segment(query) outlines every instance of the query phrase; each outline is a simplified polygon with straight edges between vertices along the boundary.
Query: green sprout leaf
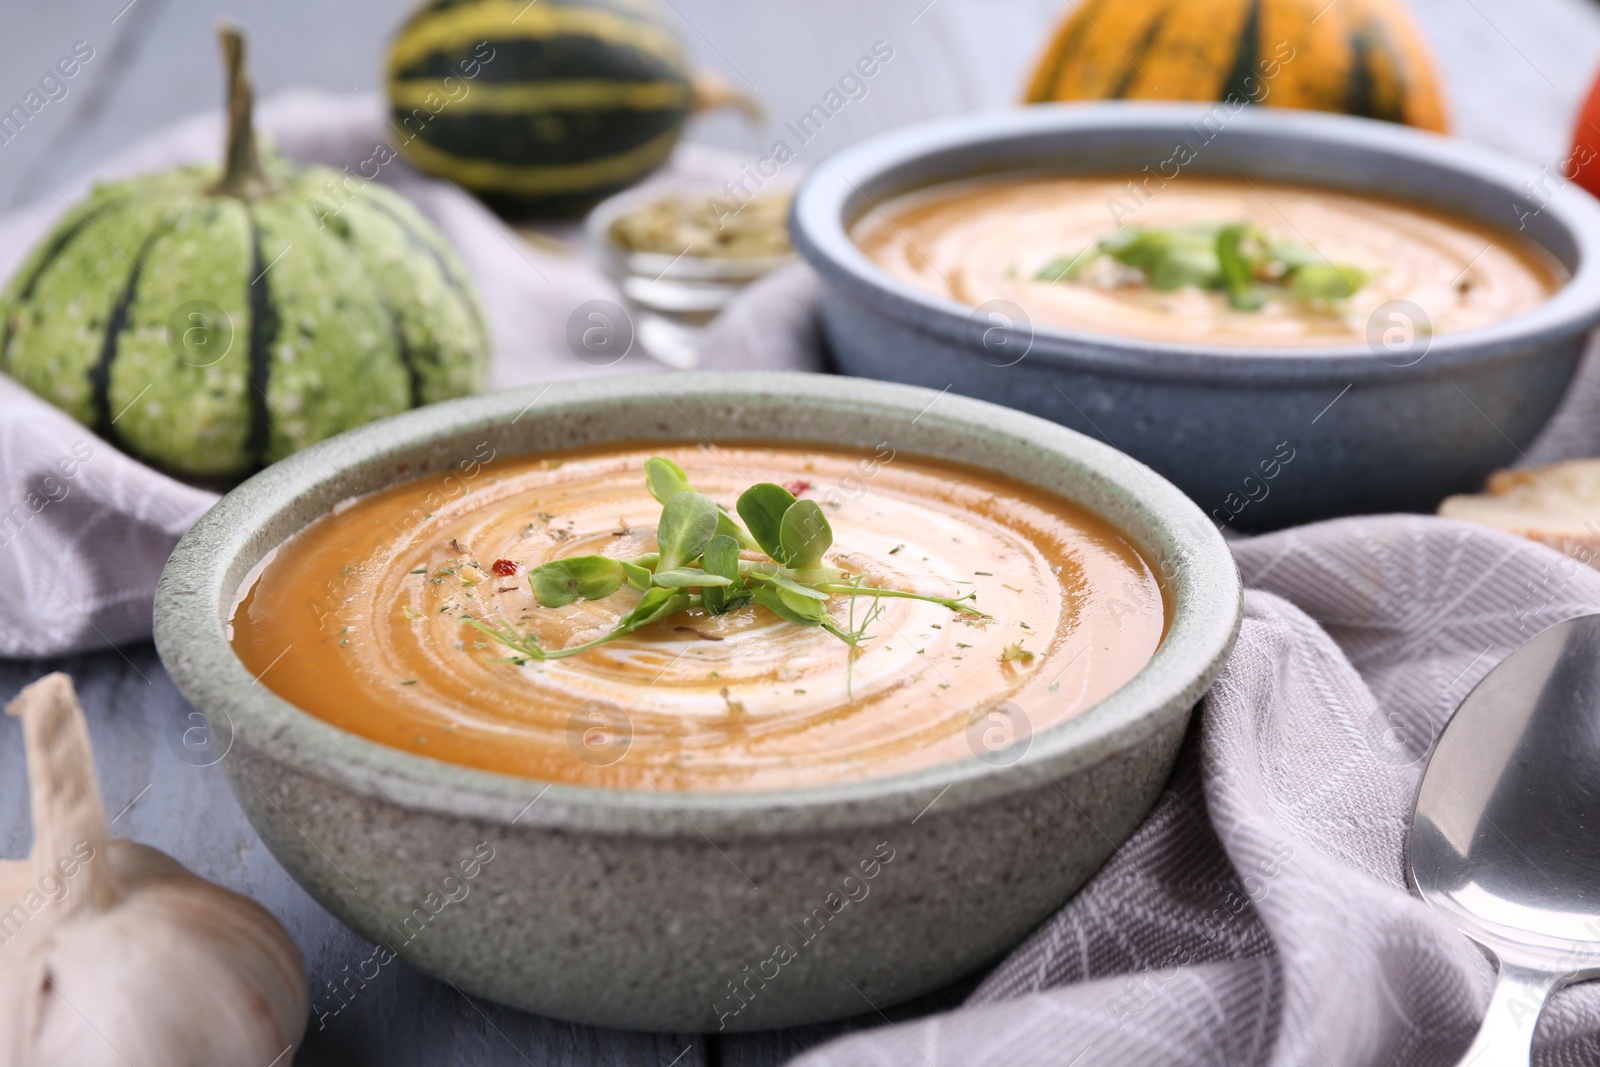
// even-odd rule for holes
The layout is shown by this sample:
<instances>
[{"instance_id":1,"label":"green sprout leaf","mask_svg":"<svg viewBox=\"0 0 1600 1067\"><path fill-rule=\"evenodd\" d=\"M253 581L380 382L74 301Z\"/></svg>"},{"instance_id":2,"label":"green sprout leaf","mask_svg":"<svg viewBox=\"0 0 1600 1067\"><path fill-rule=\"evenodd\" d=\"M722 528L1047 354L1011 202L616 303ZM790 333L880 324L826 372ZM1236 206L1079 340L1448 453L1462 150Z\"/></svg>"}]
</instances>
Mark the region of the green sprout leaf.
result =
<instances>
[{"instance_id":1,"label":"green sprout leaf","mask_svg":"<svg viewBox=\"0 0 1600 1067\"><path fill-rule=\"evenodd\" d=\"M543 607L561 607L580 597L589 600L603 599L616 591L624 582L626 575L621 561L600 555L587 555L554 560L535 568L529 575L530 584L538 602Z\"/></svg>"},{"instance_id":2,"label":"green sprout leaf","mask_svg":"<svg viewBox=\"0 0 1600 1067\"><path fill-rule=\"evenodd\" d=\"M733 537L719 533L707 545L701 557L701 564L707 574L726 578L728 587L739 581L739 546ZM720 615L745 602L747 598L738 592L730 593L725 586L713 586L702 587L702 606L710 615Z\"/></svg>"},{"instance_id":3,"label":"green sprout leaf","mask_svg":"<svg viewBox=\"0 0 1600 1067\"><path fill-rule=\"evenodd\" d=\"M784 512L780 525L780 544L785 553L784 564L790 568L801 569L815 566L832 544L833 536L830 524L821 506L814 500L798 500Z\"/></svg>"},{"instance_id":4,"label":"green sprout leaf","mask_svg":"<svg viewBox=\"0 0 1600 1067\"><path fill-rule=\"evenodd\" d=\"M1163 291L1189 286L1214 288L1220 279L1220 266L1217 260L1214 231L1203 227L1161 230L1130 227L1101 242L1101 251L1120 262L1143 272L1152 288Z\"/></svg>"},{"instance_id":5,"label":"green sprout leaf","mask_svg":"<svg viewBox=\"0 0 1600 1067\"><path fill-rule=\"evenodd\" d=\"M718 518L716 532L720 536L727 536L736 541L737 547L755 549L758 545L746 530L738 522L734 520L722 506L718 504L717 511Z\"/></svg>"},{"instance_id":6,"label":"green sprout leaf","mask_svg":"<svg viewBox=\"0 0 1600 1067\"><path fill-rule=\"evenodd\" d=\"M776 573L753 574L752 578L759 581L769 583L793 595L813 599L819 601L827 601L829 594L813 586L803 584L784 574Z\"/></svg>"},{"instance_id":7,"label":"green sprout leaf","mask_svg":"<svg viewBox=\"0 0 1600 1067\"><path fill-rule=\"evenodd\" d=\"M686 474L681 467L671 460L661 457L651 457L645 461L644 466L648 490L655 500L664 505L673 497L680 493L693 491Z\"/></svg>"},{"instance_id":8,"label":"green sprout leaf","mask_svg":"<svg viewBox=\"0 0 1600 1067\"><path fill-rule=\"evenodd\" d=\"M586 642L560 649L544 649L535 633L523 634L510 624L467 618L461 621L512 651L507 661L516 664L571 657L620 638L654 622L697 606L715 616L756 600L788 623L821 628L847 644L853 658L881 610L881 599L902 598L940 604L960 614L987 618L969 604L975 594L951 598L866 586L861 576L819 563L834 543L831 527L821 506L813 500L798 500L787 490L770 482L752 486L738 499L738 512L751 527L749 533L710 498L694 490L680 467L663 457L654 457L645 464L649 492L663 504L657 531L659 551L619 560L597 554L554 560L535 568L528 578L541 607L560 607L580 598L602 600L626 584L641 593L638 602L607 631ZM828 613L831 595L848 596L848 622L840 626ZM862 624L856 625L856 599L866 597L871 604ZM744 552L759 547L768 559L744 559Z\"/></svg>"},{"instance_id":9,"label":"green sprout leaf","mask_svg":"<svg viewBox=\"0 0 1600 1067\"><path fill-rule=\"evenodd\" d=\"M1033 279L1040 282L1072 281L1085 264L1103 255L1142 273L1146 284L1153 290L1166 291L1187 287L1226 292L1231 308L1253 311L1264 307L1269 296L1311 303L1328 303L1346 299L1372 280L1372 271L1348 265L1330 263L1314 250L1295 242L1273 242L1258 228L1244 221L1230 224L1208 222L1163 229L1126 227L1099 241L1090 254L1059 258L1046 265Z\"/></svg>"},{"instance_id":10,"label":"green sprout leaf","mask_svg":"<svg viewBox=\"0 0 1600 1067\"><path fill-rule=\"evenodd\" d=\"M619 619L616 629L604 636L609 639L628 633L685 609L691 605L690 595L677 590L668 588L653 588L644 594L632 610Z\"/></svg>"},{"instance_id":11,"label":"green sprout leaf","mask_svg":"<svg viewBox=\"0 0 1600 1067\"><path fill-rule=\"evenodd\" d=\"M1165 246L1165 236L1155 231L1132 226L1118 229L1110 236L1101 240L1097 246L1100 253L1111 256L1124 264L1143 270L1161 254Z\"/></svg>"},{"instance_id":12,"label":"green sprout leaf","mask_svg":"<svg viewBox=\"0 0 1600 1067\"><path fill-rule=\"evenodd\" d=\"M1270 253L1272 259L1280 263L1286 272L1291 272L1308 265L1324 262L1322 257L1311 248L1297 242L1287 241L1272 243Z\"/></svg>"},{"instance_id":13,"label":"green sprout leaf","mask_svg":"<svg viewBox=\"0 0 1600 1067\"><path fill-rule=\"evenodd\" d=\"M1361 288L1369 279L1367 272L1355 267L1325 263L1312 263L1297 268L1293 272L1290 282L1290 293L1297 299L1311 301L1332 301L1348 298Z\"/></svg>"},{"instance_id":14,"label":"green sprout leaf","mask_svg":"<svg viewBox=\"0 0 1600 1067\"><path fill-rule=\"evenodd\" d=\"M1264 300L1255 283L1255 264L1242 253L1241 245L1247 236L1254 236L1247 224L1236 224L1223 228L1216 240L1216 252L1223 283L1228 293L1230 306L1239 310L1257 310L1263 306Z\"/></svg>"},{"instance_id":15,"label":"green sprout leaf","mask_svg":"<svg viewBox=\"0 0 1600 1067\"><path fill-rule=\"evenodd\" d=\"M796 501L794 495L782 487L773 483L758 483L745 491L738 499L736 508L760 550L779 563L786 563L781 538L781 525L784 514Z\"/></svg>"},{"instance_id":16,"label":"green sprout leaf","mask_svg":"<svg viewBox=\"0 0 1600 1067\"><path fill-rule=\"evenodd\" d=\"M1074 280L1086 266L1098 258L1100 251L1098 247L1083 250L1074 256L1061 256L1051 261L1038 271L1033 280L1041 282L1052 283Z\"/></svg>"},{"instance_id":17,"label":"green sprout leaf","mask_svg":"<svg viewBox=\"0 0 1600 1067\"><path fill-rule=\"evenodd\" d=\"M652 585L652 574L648 568L632 561L619 561L624 574L626 583L632 588L641 592L647 591Z\"/></svg>"},{"instance_id":18,"label":"green sprout leaf","mask_svg":"<svg viewBox=\"0 0 1600 1067\"><path fill-rule=\"evenodd\" d=\"M590 641L556 650L544 650L533 637L521 638L513 629L492 627L476 620L466 619L465 623L530 659L549 660L566 658L580 654L629 634L642 627L690 607L693 600L689 595L673 589L653 588L644 594L632 610L620 618L613 629Z\"/></svg>"},{"instance_id":19,"label":"green sprout leaf","mask_svg":"<svg viewBox=\"0 0 1600 1067\"><path fill-rule=\"evenodd\" d=\"M1221 276L1221 269L1215 246L1197 241L1174 241L1170 244L1166 255L1156 262L1148 272L1150 286L1159 291L1169 291L1188 286L1203 288L1216 288Z\"/></svg>"},{"instance_id":20,"label":"green sprout leaf","mask_svg":"<svg viewBox=\"0 0 1600 1067\"><path fill-rule=\"evenodd\" d=\"M753 590L753 599L786 621L807 626L820 626L827 618L826 610L822 601L796 594L781 586L763 584Z\"/></svg>"},{"instance_id":21,"label":"green sprout leaf","mask_svg":"<svg viewBox=\"0 0 1600 1067\"><path fill-rule=\"evenodd\" d=\"M721 587L733 585L732 580L720 575L713 575L697 568L685 567L673 570L658 572L653 575L653 584L658 587L677 589L696 587Z\"/></svg>"},{"instance_id":22,"label":"green sprout leaf","mask_svg":"<svg viewBox=\"0 0 1600 1067\"><path fill-rule=\"evenodd\" d=\"M681 493L694 491L681 467L674 462L663 457L652 457L644 463L647 485L652 496L660 503L664 505L673 497ZM733 519L721 505L717 505L717 533L729 535L743 548L757 548L756 543L738 522Z\"/></svg>"},{"instance_id":23,"label":"green sprout leaf","mask_svg":"<svg viewBox=\"0 0 1600 1067\"><path fill-rule=\"evenodd\" d=\"M664 506L657 530L659 550L658 572L676 570L701 555L706 545L717 532L718 515L715 503L707 496L690 490L673 495Z\"/></svg>"}]
</instances>

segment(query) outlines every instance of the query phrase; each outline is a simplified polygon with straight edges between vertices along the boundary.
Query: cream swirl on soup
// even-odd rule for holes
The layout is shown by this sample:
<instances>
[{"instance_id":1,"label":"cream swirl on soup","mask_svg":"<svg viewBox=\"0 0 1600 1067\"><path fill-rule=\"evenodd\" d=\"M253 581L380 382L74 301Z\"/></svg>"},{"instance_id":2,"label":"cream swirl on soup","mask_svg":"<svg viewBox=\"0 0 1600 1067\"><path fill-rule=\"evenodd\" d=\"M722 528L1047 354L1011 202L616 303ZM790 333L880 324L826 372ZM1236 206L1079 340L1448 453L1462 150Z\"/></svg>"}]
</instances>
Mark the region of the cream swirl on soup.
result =
<instances>
[{"instance_id":1,"label":"cream swirl on soup","mask_svg":"<svg viewBox=\"0 0 1600 1067\"><path fill-rule=\"evenodd\" d=\"M1261 181L1185 176L1149 193L1131 194L1127 178L1015 178L940 185L886 203L859 221L852 235L866 254L892 275L927 291L974 306L1001 299L1017 304L1034 324L1173 342L1253 346L1310 346L1366 343L1369 327L1447 333L1482 326L1526 312L1546 300L1566 279L1555 258L1520 235L1414 205L1342 192ZM1244 310L1225 293L1190 284L1167 289L1096 249L1132 228L1166 233L1238 225L1322 268L1342 266L1355 291L1334 299L1299 299L1264 273L1260 306ZM1422 310L1393 319L1379 310L1403 300Z\"/></svg>"},{"instance_id":2,"label":"cream swirl on soup","mask_svg":"<svg viewBox=\"0 0 1600 1067\"><path fill-rule=\"evenodd\" d=\"M419 755L532 778L616 787L706 790L777 788L887 774L992 751L997 730L1039 731L1079 713L1129 680L1152 655L1167 622L1161 588L1147 562L1113 526L1064 500L985 471L892 453L748 446L617 447L488 463L470 491L441 499L436 478L426 477L352 501L289 540L259 569L233 614L233 642L242 659L276 693L335 726ZM755 603L718 617L688 610L571 658L530 663L463 624L467 617L532 632L545 649L560 649L604 633L638 597L625 588L603 599L540 608L529 588L527 571L553 559L590 555L632 558L655 550L654 529L662 509L641 484L641 463L654 454L672 459L690 473L698 489L727 505L751 482L787 483L823 505L835 536L825 562L876 586L948 597L973 593L986 618L915 600L884 600L857 654L822 629L796 626ZM847 625L851 598L833 597L828 610Z\"/></svg>"}]
</instances>

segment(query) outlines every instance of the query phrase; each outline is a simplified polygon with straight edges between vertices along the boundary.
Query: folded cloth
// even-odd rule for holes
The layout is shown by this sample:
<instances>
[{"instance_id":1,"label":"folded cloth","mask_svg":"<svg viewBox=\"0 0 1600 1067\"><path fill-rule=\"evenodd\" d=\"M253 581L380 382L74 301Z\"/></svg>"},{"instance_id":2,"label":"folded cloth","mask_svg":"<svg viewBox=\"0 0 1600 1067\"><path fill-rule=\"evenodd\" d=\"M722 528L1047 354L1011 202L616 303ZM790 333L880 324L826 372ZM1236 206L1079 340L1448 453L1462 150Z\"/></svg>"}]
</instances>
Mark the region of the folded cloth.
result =
<instances>
[{"instance_id":1,"label":"folded cloth","mask_svg":"<svg viewBox=\"0 0 1600 1067\"><path fill-rule=\"evenodd\" d=\"M700 342L698 369L713 370L750 369L780 370L784 369L827 370L830 364L821 333L816 310L822 291L820 280L810 268L800 263L775 271L749 286L710 325Z\"/></svg>"},{"instance_id":2,"label":"folded cloth","mask_svg":"<svg viewBox=\"0 0 1600 1067\"><path fill-rule=\"evenodd\" d=\"M1455 706L1494 664L1550 623L1600 608L1600 574L1546 548L1492 530L1430 517L1383 516L1329 521L1233 543L1246 587L1245 618L1236 650L1204 702L1177 771L1150 817L1085 888L998 966L958 1010L837 1039L799 1058L796 1065L1150 1065L1452 1065L1465 1050L1487 1003L1492 971L1484 956L1404 887L1403 844L1426 753ZM1600 982L1559 991L1540 1018L1533 1063L1545 1067L1600 1063Z\"/></svg>"},{"instance_id":3,"label":"folded cloth","mask_svg":"<svg viewBox=\"0 0 1600 1067\"><path fill-rule=\"evenodd\" d=\"M147 638L156 579L176 540L217 497L174 481L126 457L44 402L0 375L0 655L15 657L61 654ZM497 388L576 377L663 371L638 345L618 362L596 367L568 350L566 321L582 303L600 298L622 305L623 297L584 249L575 224L557 229L555 237L528 242L459 188L423 176L393 156L383 100L376 94L354 96L299 90L277 96L257 109L258 127L289 158L370 175L377 161L377 179L413 201L453 242L478 289L495 343L490 383ZM36 243L93 182L219 158L224 135L220 112L178 122L108 160L49 200L0 218L0 285L4 285ZM707 178L714 183L739 172L740 156L702 146L684 145L654 182ZM755 346L721 350L715 366L813 370L821 362L815 348Z\"/></svg>"},{"instance_id":4,"label":"folded cloth","mask_svg":"<svg viewBox=\"0 0 1600 1067\"><path fill-rule=\"evenodd\" d=\"M117 644L150 634L152 597L161 569L179 537L217 500L216 494L181 484L131 459L52 406L0 374L0 634L0 654L8 656L40 655Z\"/></svg>"}]
</instances>

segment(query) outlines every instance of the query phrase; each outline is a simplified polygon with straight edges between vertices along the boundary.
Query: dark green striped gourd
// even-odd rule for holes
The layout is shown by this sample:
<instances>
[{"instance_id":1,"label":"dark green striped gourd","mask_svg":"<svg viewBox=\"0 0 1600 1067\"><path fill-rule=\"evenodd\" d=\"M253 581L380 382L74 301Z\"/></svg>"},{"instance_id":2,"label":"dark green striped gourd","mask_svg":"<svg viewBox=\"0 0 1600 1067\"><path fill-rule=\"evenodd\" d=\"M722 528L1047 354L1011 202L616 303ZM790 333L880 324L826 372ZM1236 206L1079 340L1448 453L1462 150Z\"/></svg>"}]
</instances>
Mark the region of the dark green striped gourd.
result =
<instances>
[{"instance_id":1,"label":"dark green striped gourd","mask_svg":"<svg viewBox=\"0 0 1600 1067\"><path fill-rule=\"evenodd\" d=\"M350 175L322 168L263 167L256 154L241 38L228 28L222 34L230 71L229 149L225 169L191 167L99 186L67 215L20 269L0 302L0 369L130 454L172 474L201 482L226 483L335 433L412 407L480 390L485 377L489 350L486 328L463 268L442 236L402 198L370 182L352 191Z\"/></svg>"},{"instance_id":2,"label":"dark green striped gourd","mask_svg":"<svg viewBox=\"0 0 1600 1067\"><path fill-rule=\"evenodd\" d=\"M688 55L664 6L650 0L431 0L415 12L396 37L389 56L389 91L394 129L401 153L421 169L476 192L498 210L510 215L556 215L572 213L639 180L667 159L697 98Z\"/></svg>"}]
</instances>

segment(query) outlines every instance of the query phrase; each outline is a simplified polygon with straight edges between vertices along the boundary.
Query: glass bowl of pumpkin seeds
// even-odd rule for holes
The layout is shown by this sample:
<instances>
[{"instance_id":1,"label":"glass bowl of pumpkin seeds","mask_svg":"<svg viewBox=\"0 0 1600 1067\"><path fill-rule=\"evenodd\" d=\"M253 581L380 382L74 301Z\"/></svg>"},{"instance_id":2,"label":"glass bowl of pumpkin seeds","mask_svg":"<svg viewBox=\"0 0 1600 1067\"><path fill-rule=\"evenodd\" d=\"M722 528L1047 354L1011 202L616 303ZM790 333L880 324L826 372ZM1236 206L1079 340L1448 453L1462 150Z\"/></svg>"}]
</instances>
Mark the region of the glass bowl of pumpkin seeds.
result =
<instances>
[{"instance_id":1,"label":"glass bowl of pumpkin seeds","mask_svg":"<svg viewBox=\"0 0 1600 1067\"><path fill-rule=\"evenodd\" d=\"M793 188L770 185L746 197L707 183L655 183L617 195L595 207L587 222L588 237L609 274L617 280L625 295L645 309L707 322L750 282L796 259L788 239L787 218Z\"/></svg>"}]
</instances>

